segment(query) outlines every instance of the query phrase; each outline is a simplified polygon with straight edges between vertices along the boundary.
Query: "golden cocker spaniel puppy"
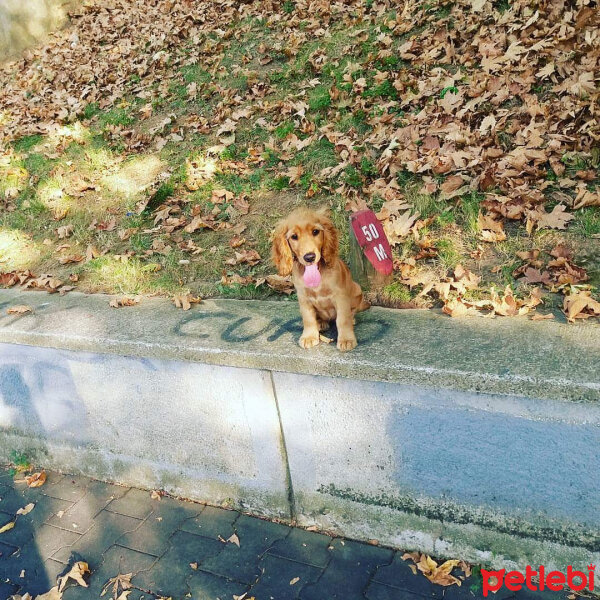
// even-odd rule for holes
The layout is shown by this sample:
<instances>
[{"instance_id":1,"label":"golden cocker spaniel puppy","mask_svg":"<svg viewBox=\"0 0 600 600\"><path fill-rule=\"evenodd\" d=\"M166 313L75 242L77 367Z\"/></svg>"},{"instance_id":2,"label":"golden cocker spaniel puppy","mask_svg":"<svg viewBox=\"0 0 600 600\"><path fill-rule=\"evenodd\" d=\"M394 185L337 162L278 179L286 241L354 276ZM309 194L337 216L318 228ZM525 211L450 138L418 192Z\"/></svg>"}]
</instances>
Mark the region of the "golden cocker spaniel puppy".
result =
<instances>
[{"instance_id":1,"label":"golden cocker spaniel puppy","mask_svg":"<svg viewBox=\"0 0 600 600\"><path fill-rule=\"evenodd\" d=\"M274 236L272 257L280 275L285 276L291 274L298 297L303 324L303 332L298 343L304 348L312 348L320 343L320 332L328 328L331 321L335 320L338 333L337 348L342 351L349 351L356 347L357 342L354 330L354 313L368 309L369 305L364 298L360 286L353 280L348 267L338 256L338 232L324 210L315 211L308 208L300 208L293 211L289 216L278 223Z\"/></svg>"}]
</instances>

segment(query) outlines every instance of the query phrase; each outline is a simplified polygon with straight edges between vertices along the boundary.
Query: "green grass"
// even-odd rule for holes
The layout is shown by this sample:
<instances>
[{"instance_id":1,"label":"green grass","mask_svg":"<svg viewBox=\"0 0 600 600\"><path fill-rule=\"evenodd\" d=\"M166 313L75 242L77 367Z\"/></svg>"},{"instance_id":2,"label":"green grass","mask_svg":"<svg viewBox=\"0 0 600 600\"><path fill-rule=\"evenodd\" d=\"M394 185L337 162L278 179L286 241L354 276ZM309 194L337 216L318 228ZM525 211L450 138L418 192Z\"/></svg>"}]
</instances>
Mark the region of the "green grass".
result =
<instances>
[{"instance_id":1,"label":"green grass","mask_svg":"<svg viewBox=\"0 0 600 600\"><path fill-rule=\"evenodd\" d=\"M88 120L99 114L101 110L98 103L91 103L86 105L84 109L82 114L83 118Z\"/></svg>"},{"instance_id":2,"label":"green grass","mask_svg":"<svg viewBox=\"0 0 600 600\"><path fill-rule=\"evenodd\" d=\"M10 475L13 477L20 473L31 470L32 465L31 460L26 452L12 450L10 453L10 459L11 467L9 470Z\"/></svg>"},{"instance_id":3,"label":"green grass","mask_svg":"<svg viewBox=\"0 0 600 600\"><path fill-rule=\"evenodd\" d=\"M210 73L203 68L198 64L194 64L192 65L188 65L181 68L181 73L186 84L194 83L200 84L209 83L212 79Z\"/></svg>"},{"instance_id":4,"label":"green grass","mask_svg":"<svg viewBox=\"0 0 600 600\"><path fill-rule=\"evenodd\" d=\"M453 239L445 237L439 240L436 245L438 250L438 255L439 261L443 268L450 270L455 268L461 261L463 257L456 243Z\"/></svg>"},{"instance_id":5,"label":"green grass","mask_svg":"<svg viewBox=\"0 0 600 600\"><path fill-rule=\"evenodd\" d=\"M278 126L275 130L275 135L280 139L285 139L289 134L294 132L295 127L293 122L287 121Z\"/></svg>"},{"instance_id":6,"label":"green grass","mask_svg":"<svg viewBox=\"0 0 600 600\"><path fill-rule=\"evenodd\" d=\"M576 233L585 237L589 237L595 235L600 235L600 207L586 207L575 212L575 217L570 227L571 230Z\"/></svg>"},{"instance_id":7,"label":"green grass","mask_svg":"<svg viewBox=\"0 0 600 600\"><path fill-rule=\"evenodd\" d=\"M31 153L24 159L23 164L28 173L40 179L46 178L56 164L56 160L49 159L40 153Z\"/></svg>"},{"instance_id":8,"label":"green grass","mask_svg":"<svg viewBox=\"0 0 600 600\"><path fill-rule=\"evenodd\" d=\"M412 299L412 295L410 289L405 285L399 282L394 282L387 285L382 289L382 294L388 297L391 302L396 303L409 303Z\"/></svg>"},{"instance_id":9,"label":"green grass","mask_svg":"<svg viewBox=\"0 0 600 600\"><path fill-rule=\"evenodd\" d=\"M228 285L218 284L216 287L219 294L220 295L225 298L232 298L246 300L258 300L270 298L275 295L272 289L265 285L264 284L257 287L253 282L245 285L234 283L235 284Z\"/></svg>"},{"instance_id":10,"label":"green grass","mask_svg":"<svg viewBox=\"0 0 600 600\"><path fill-rule=\"evenodd\" d=\"M30 150L41 142L43 138L41 135L37 134L24 137L14 142L13 146L16 151L25 153L30 151Z\"/></svg>"},{"instance_id":11,"label":"green grass","mask_svg":"<svg viewBox=\"0 0 600 600\"><path fill-rule=\"evenodd\" d=\"M324 137L313 142L308 146L299 152L293 160L294 165L303 165L305 172L316 174L325 168L337 165L339 160L333 144Z\"/></svg>"},{"instance_id":12,"label":"green grass","mask_svg":"<svg viewBox=\"0 0 600 600\"><path fill-rule=\"evenodd\" d=\"M472 192L468 195L462 196L460 200L460 204L458 208L458 213L459 221L468 233L475 234L479 232L478 216L480 211L480 205L483 198L482 194L476 192Z\"/></svg>"},{"instance_id":13,"label":"green grass","mask_svg":"<svg viewBox=\"0 0 600 600\"><path fill-rule=\"evenodd\" d=\"M332 101L329 92L329 88L325 86L320 85L310 92L308 104L311 111L324 111L328 109L331 105Z\"/></svg>"},{"instance_id":14,"label":"green grass","mask_svg":"<svg viewBox=\"0 0 600 600\"><path fill-rule=\"evenodd\" d=\"M134 123L135 121L132 110L128 110L124 108L115 107L105 112L99 113L99 123L101 128L104 128L109 125L126 127Z\"/></svg>"}]
</instances>

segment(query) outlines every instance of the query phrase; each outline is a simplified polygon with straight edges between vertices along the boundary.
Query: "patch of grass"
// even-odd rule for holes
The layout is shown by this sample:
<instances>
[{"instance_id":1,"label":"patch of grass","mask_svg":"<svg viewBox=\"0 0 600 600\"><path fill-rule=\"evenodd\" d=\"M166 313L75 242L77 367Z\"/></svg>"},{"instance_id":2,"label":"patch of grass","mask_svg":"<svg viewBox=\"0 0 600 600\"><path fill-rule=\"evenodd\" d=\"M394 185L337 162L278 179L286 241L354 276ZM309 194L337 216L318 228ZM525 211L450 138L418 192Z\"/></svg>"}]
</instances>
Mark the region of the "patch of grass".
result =
<instances>
[{"instance_id":1,"label":"patch of grass","mask_svg":"<svg viewBox=\"0 0 600 600\"><path fill-rule=\"evenodd\" d=\"M401 187L406 188L413 186L420 185L420 179L417 175L406 170L397 172L396 178L398 183Z\"/></svg>"},{"instance_id":2,"label":"patch of grass","mask_svg":"<svg viewBox=\"0 0 600 600\"><path fill-rule=\"evenodd\" d=\"M31 461L26 452L22 452L14 450L10 451L10 459L11 467L9 471L10 475L13 477L19 473L25 472L30 470L32 466Z\"/></svg>"},{"instance_id":3,"label":"patch of grass","mask_svg":"<svg viewBox=\"0 0 600 600\"><path fill-rule=\"evenodd\" d=\"M264 159L268 168L271 168L277 166L281 159L279 153L269 148L267 148L263 154Z\"/></svg>"},{"instance_id":4,"label":"patch of grass","mask_svg":"<svg viewBox=\"0 0 600 600\"><path fill-rule=\"evenodd\" d=\"M162 183L153 196L152 201L152 206L158 206L174 194L175 190L175 184L170 181Z\"/></svg>"},{"instance_id":5,"label":"patch of grass","mask_svg":"<svg viewBox=\"0 0 600 600\"><path fill-rule=\"evenodd\" d=\"M442 212L436 217L435 224L442 228L442 229L446 227L455 223L456 222L455 215L453 211L447 209Z\"/></svg>"},{"instance_id":6,"label":"patch of grass","mask_svg":"<svg viewBox=\"0 0 600 600\"><path fill-rule=\"evenodd\" d=\"M439 201L436 197L429 194L423 194L416 192L414 190L409 190L407 194L407 199L415 208L420 214L421 217L426 218L442 211L445 207L445 203Z\"/></svg>"},{"instance_id":7,"label":"patch of grass","mask_svg":"<svg viewBox=\"0 0 600 600\"><path fill-rule=\"evenodd\" d=\"M503 13L510 9L510 4L511 0L494 0L493 5L494 9L500 11L498 12Z\"/></svg>"},{"instance_id":8,"label":"patch of grass","mask_svg":"<svg viewBox=\"0 0 600 600\"><path fill-rule=\"evenodd\" d=\"M269 178L267 181L267 185L268 189L280 191L289 188L289 178L285 176L279 176L274 178Z\"/></svg>"},{"instance_id":9,"label":"patch of grass","mask_svg":"<svg viewBox=\"0 0 600 600\"><path fill-rule=\"evenodd\" d=\"M594 235L600 234L600 208L594 207L586 207L574 212L575 218L570 226L572 231L587 237Z\"/></svg>"},{"instance_id":10,"label":"patch of grass","mask_svg":"<svg viewBox=\"0 0 600 600\"><path fill-rule=\"evenodd\" d=\"M364 176L369 177L374 177L378 175L378 171L374 163L369 159L365 155L361 159L360 167L360 171Z\"/></svg>"},{"instance_id":11,"label":"patch of grass","mask_svg":"<svg viewBox=\"0 0 600 600\"><path fill-rule=\"evenodd\" d=\"M94 102L86 105L82 113L82 117L87 120L91 119L95 116L101 112L98 102Z\"/></svg>"},{"instance_id":12,"label":"patch of grass","mask_svg":"<svg viewBox=\"0 0 600 600\"><path fill-rule=\"evenodd\" d=\"M274 295L274 293L272 289L265 285L257 286L253 283L243 285L235 283L230 285L217 284L216 288L219 294L220 295L225 298L231 298L247 300L265 299Z\"/></svg>"},{"instance_id":13,"label":"patch of grass","mask_svg":"<svg viewBox=\"0 0 600 600\"><path fill-rule=\"evenodd\" d=\"M40 153L32 153L25 158L23 162L25 168L30 174L42 179L47 177L56 164L56 160L49 159Z\"/></svg>"},{"instance_id":14,"label":"patch of grass","mask_svg":"<svg viewBox=\"0 0 600 600\"><path fill-rule=\"evenodd\" d=\"M505 152L510 152L514 147L514 140L511 134L504 131L499 131L497 134L498 143L502 148Z\"/></svg>"},{"instance_id":15,"label":"patch of grass","mask_svg":"<svg viewBox=\"0 0 600 600\"><path fill-rule=\"evenodd\" d=\"M200 64L194 64L192 65L187 65L181 68L181 72L184 80L187 84L195 82L196 83L209 83L212 78L209 72L202 68Z\"/></svg>"},{"instance_id":16,"label":"patch of grass","mask_svg":"<svg viewBox=\"0 0 600 600\"><path fill-rule=\"evenodd\" d=\"M342 178L345 183L349 186L355 188L361 188L363 184L363 180L361 175L359 171L352 165L348 165L344 170Z\"/></svg>"},{"instance_id":17,"label":"patch of grass","mask_svg":"<svg viewBox=\"0 0 600 600\"><path fill-rule=\"evenodd\" d=\"M245 191L249 186L248 181L236 173L219 173L215 178L215 180L218 184L237 195Z\"/></svg>"},{"instance_id":18,"label":"patch of grass","mask_svg":"<svg viewBox=\"0 0 600 600\"><path fill-rule=\"evenodd\" d=\"M314 174L325 168L334 166L338 164L339 158L335 150L335 146L324 137L314 142L299 152L293 164L301 164L306 172Z\"/></svg>"},{"instance_id":19,"label":"patch of grass","mask_svg":"<svg viewBox=\"0 0 600 600\"><path fill-rule=\"evenodd\" d=\"M387 80L376 86L367 87L362 94L364 98L372 97L378 97L390 99L395 100L398 96L398 92L394 87L391 81Z\"/></svg>"},{"instance_id":20,"label":"patch of grass","mask_svg":"<svg viewBox=\"0 0 600 600\"><path fill-rule=\"evenodd\" d=\"M382 289L382 294L388 297L392 302L397 303L408 303L411 301L412 297L409 287L399 282L394 282L389 284Z\"/></svg>"},{"instance_id":21,"label":"patch of grass","mask_svg":"<svg viewBox=\"0 0 600 600\"><path fill-rule=\"evenodd\" d=\"M43 139L42 135L36 134L21 138L13 143L13 147L17 152L21 152L25 153L30 151L34 147L40 143Z\"/></svg>"},{"instance_id":22,"label":"patch of grass","mask_svg":"<svg viewBox=\"0 0 600 600\"><path fill-rule=\"evenodd\" d=\"M294 123L290 121L286 121L278 126L275 130L275 135L280 139L285 139L289 134L293 132L295 128Z\"/></svg>"},{"instance_id":23,"label":"patch of grass","mask_svg":"<svg viewBox=\"0 0 600 600\"><path fill-rule=\"evenodd\" d=\"M441 265L446 269L454 269L461 260L462 256L460 251L455 241L450 238L446 237L439 240L436 244L438 251L438 257Z\"/></svg>"},{"instance_id":24,"label":"patch of grass","mask_svg":"<svg viewBox=\"0 0 600 600\"><path fill-rule=\"evenodd\" d=\"M567 152L562 156L561 161L565 166L567 172L572 174L580 170L586 170L590 166L588 162L587 156L577 152Z\"/></svg>"},{"instance_id":25,"label":"patch of grass","mask_svg":"<svg viewBox=\"0 0 600 600\"><path fill-rule=\"evenodd\" d=\"M359 133L363 134L370 130L371 126L367 122L368 115L363 109L359 109L351 113L346 114L339 122L339 131L346 132L353 128Z\"/></svg>"},{"instance_id":26,"label":"patch of grass","mask_svg":"<svg viewBox=\"0 0 600 600\"><path fill-rule=\"evenodd\" d=\"M99 123L101 128L104 128L109 125L118 126L130 126L135 120L131 112L124 108L118 107L114 107L107 111L100 114L99 117Z\"/></svg>"},{"instance_id":27,"label":"patch of grass","mask_svg":"<svg viewBox=\"0 0 600 600\"><path fill-rule=\"evenodd\" d=\"M472 234L475 234L479 232L478 218L480 210L480 204L483 199L483 195L476 192L471 192L470 194L461 197L458 212L459 219L467 231Z\"/></svg>"},{"instance_id":28,"label":"patch of grass","mask_svg":"<svg viewBox=\"0 0 600 600\"><path fill-rule=\"evenodd\" d=\"M308 104L311 111L324 111L328 109L331 105L331 98L329 92L329 87L321 85L314 88L315 89L310 92Z\"/></svg>"},{"instance_id":29,"label":"patch of grass","mask_svg":"<svg viewBox=\"0 0 600 600\"><path fill-rule=\"evenodd\" d=\"M264 127L256 125L251 127L239 127L236 132L236 139L239 144L246 145L255 145L259 143L266 142L269 138L270 132Z\"/></svg>"},{"instance_id":30,"label":"patch of grass","mask_svg":"<svg viewBox=\"0 0 600 600\"><path fill-rule=\"evenodd\" d=\"M156 271L154 267L148 269L148 264L136 257L123 261L107 255L88 262L84 267L85 279L87 287L93 290L113 289L122 294L137 294L157 292L172 293L181 289L181 285L177 280L177 276L173 271L161 270ZM153 256L154 260L161 260L160 255L157 259Z\"/></svg>"}]
</instances>

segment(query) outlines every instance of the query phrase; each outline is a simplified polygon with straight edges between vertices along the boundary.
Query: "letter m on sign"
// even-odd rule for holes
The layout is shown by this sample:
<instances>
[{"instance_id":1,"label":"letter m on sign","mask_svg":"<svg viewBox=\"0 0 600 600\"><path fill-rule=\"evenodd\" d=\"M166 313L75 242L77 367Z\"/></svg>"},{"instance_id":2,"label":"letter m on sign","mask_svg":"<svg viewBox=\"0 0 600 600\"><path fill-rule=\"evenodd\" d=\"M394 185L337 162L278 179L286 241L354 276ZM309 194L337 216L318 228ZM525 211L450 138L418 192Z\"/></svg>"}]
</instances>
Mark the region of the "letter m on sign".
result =
<instances>
[{"instance_id":1,"label":"letter m on sign","mask_svg":"<svg viewBox=\"0 0 600 600\"><path fill-rule=\"evenodd\" d=\"M374 251L376 256L379 261L383 261L388 258L388 256L381 242L378 246L374 246Z\"/></svg>"},{"instance_id":2,"label":"letter m on sign","mask_svg":"<svg viewBox=\"0 0 600 600\"><path fill-rule=\"evenodd\" d=\"M382 226L373 211L367 209L354 213L351 217L351 222L352 230L356 239L364 254L373 267L381 274L388 275L392 273L393 267L392 255L390 246Z\"/></svg>"}]
</instances>

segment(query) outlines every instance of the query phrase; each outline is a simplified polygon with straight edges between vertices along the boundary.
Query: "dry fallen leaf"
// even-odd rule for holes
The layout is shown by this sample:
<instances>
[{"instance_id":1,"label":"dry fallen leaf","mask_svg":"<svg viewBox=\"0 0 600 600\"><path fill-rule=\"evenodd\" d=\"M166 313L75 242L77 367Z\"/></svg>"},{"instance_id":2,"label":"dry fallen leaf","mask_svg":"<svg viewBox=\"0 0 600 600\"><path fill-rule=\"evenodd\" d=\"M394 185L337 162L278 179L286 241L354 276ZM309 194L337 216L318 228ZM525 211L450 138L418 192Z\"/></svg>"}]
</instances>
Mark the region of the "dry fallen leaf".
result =
<instances>
[{"instance_id":1,"label":"dry fallen leaf","mask_svg":"<svg viewBox=\"0 0 600 600\"><path fill-rule=\"evenodd\" d=\"M252 266L257 264L261 259L261 255L255 250L251 250L245 249L240 252L235 251L235 258L232 258L225 261L227 265L228 264L234 266L238 264L247 264Z\"/></svg>"},{"instance_id":2,"label":"dry fallen leaf","mask_svg":"<svg viewBox=\"0 0 600 600\"><path fill-rule=\"evenodd\" d=\"M73 580L83 587L88 587L88 585L83 578L85 574L90 572L88 564L83 561L79 561L74 563L70 570L63 576L57 579L58 587L58 591L62 592L70 579Z\"/></svg>"},{"instance_id":3,"label":"dry fallen leaf","mask_svg":"<svg viewBox=\"0 0 600 600\"><path fill-rule=\"evenodd\" d=\"M4 526L0 527L0 534L10 530L15 526L15 521L13 521L6 523Z\"/></svg>"},{"instance_id":4,"label":"dry fallen leaf","mask_svg":"<svg viewBox=\"0 0 600 600\"><path fill-rule=\"evenodd\" d=\"M57 235L59 239L64 239L68 237L73 233L74 229L74 225L70 224L62 226L61 226L57 228Z\"/></svg>"},{"instance_id":5,"label":"dry fallen leaf","mask_svg":"<svg viewBox=\"0 0 600 600\"><path fill-rule=\"evenodd\" d=\"M103 597L112 585L113 598L117 599L120 594L121 593L132 588L132 584L131 581L133 574L132 572L125 574L118 574L114 577L109 579L104 586L102 591L100 595Z\"/></svg>"},{"instance_id":6,"label":"dry fallen leaf","mask_svg":"<svg viewBox=\"0 0 600 600\"><path fill-rule=\"evenodd\" d=\"M45 471L42 471L34 473L26 477L27 486L33 488L37 487L41 487L46 481L47 476Z\"/></svg>"},{"instance_id":7,"label":"dry fallen leaf","mask_svg":"<svg viewBox=\"0 0 600 600\"><path fill-rule=\"evenodd\" d=\"M462 570L465 577L469 577L471 573L471 567L466 562L458 560L448 560L439 564L429 556L425 554L420 554L416 552L406 553L402 556L402 560L412 560L416 565L408 565L416 576L416 568L430 581L435 584L443 586L461 585L461 580L451 574L453 569L458 568Z\"/></svg>"},{"instance_id":8,"label":"dry fallen leaf","mask_svg":"<svg viewBox=\"0 0 600 600\"><path fill-rule=\"evenodd\" d=\"M292 586L299 582L300 581L300 577L294 577L290 582L289 584Z\"/></svg>"},{"instance_id":9,"label":"dry fallen leaf","mask_svg":"<svg viewBox=\"0 0 600 600\"><path fill-rule=\"evenodd\" d=\"M7 314L13 314L20 315L30 313L34 312L33 311L31 307L26 305L14 305L16 306L9 307L7 310Z\"/></svg>"},{"instance_id":10,"label":"dry fallen leaf","mask_svg":"<svg viewBox=\"0 0 600 600\"><path fill-rule=\"evenodd\" d=\"M190 293L186 294L175 295L173 298L174 305L178 308L182 308L185 312L190 309L192 304L200 303L202 299L198 296L194 296Z\"/></svg>"},{"instance_id":11,"label":"dry fallen leaf","mask_svg":"<svg viewBox=\"0 0 600 600\"><path fill-rule=\"evenodd\" d=\"M24 507L17 510L16 514L19 515L26 515L30 513L36 505L33 503L29 503Z\"/></svg>"},{"instance_id":12,"label":"dry fallen leaf","mask_svg":"<svg viewBox=\"0 0 600 600\"><path fill-rule=\"evenodd\" d=\"M584 290L580 291L574 290L564 298L563 309L568 321L572 324L577 319L586 319L595 316L600 316L600 302L591 297L591 292Z\"/></svg>"},{"instance_id":13,"label":"dry fallen leaf","mask_svg":"<svg viewBox=\"0 0 600 600\"><path fill-rule=\"evenodd\" d=\"M58 586L55 586L43 594L35 596L35 600L62 600L63 593L59 591ZM26 597L24 596L22 600L26 600Z\"/></svg>"},{"instance_id":14,"label":"dry fallen leaf","mask_svg":"<svg viewBox=\"0 0 600 600\"><path fill-rule=\"evenodd\" d=\"M240 547L240 541L238 536L235 533L231 535L226 541L235 545L238 547Z\"/></svg>"},{"instance_id":15,"label":"dry fallen leaf","mask_svg":"<svg viewBox=\"0 0 600 600\"><path fill-rule=\"evenodd\" d=\"M484 215L480 213L478 219L478 223L480 231L480 240L488 242L498 242L506 240L507 236L504 230L504 226L503 221L494 219L488 215Z\"/></svg>"},{"instance_id":16,"label":"dry fallen leaf","mask_svg":"<svg viewBox=\"0 0 600 600\"><path fill-rule=\"evenodd\" d=\"M442 311L452 317L457 318L471 316L477 316L478 312L475 308L464 303L463 299L457 298L452 298L447 301L443 306Z\"/></svg>"},{"instance_id":17,"label":"dry fallen leaf","mask_svg":"<svg viewBox=\"0 0 600 600\"><path fill-rule=\"evenodd\" d=\"M535 223L538 229L548 228L561 229L565 229L568 222L576 217L574 214L565 212L566 207L562 203L553 208L552 212L547 213L542 209L530 212L528 218L528 223Z\"/></svg>"},{"instance_id":18,"label":"dry fallen leaf","mask_svg":"<svg viewBox=\"0 0 600 600\"><path fill-rule=\"evenodd\" d=\"M268 275L265 279L268 286L277 291L282 293L289 294L294 293L294 286L291 277L287 276L273 275Z\"/></svg>"},{"instance_id":19,"label":"dry fallen leaf","mask_svg":"<svg viewBox=\"0 0 600 600\"><path fill-rule=\"evenodd\" d=\"M390 245L394 246L400 243L409 233L420 215L419 211L413 214L408 210L394 219L391 219L384 222L384 229L389 241Z\"/></svg>"},{"instance_id":20,"label":"dry fallen leaf","mask_svg":"<svg viewBox=\"0 0 600 600\"><path fill-rule=\"evenodd\" d=\"M116 308L133 306L139 303L139 297L133 297L123 296L121 297L114 298L109 302L110 306Z\"/></svg>"},{"instance_id":21,"label":"dry fallen leaf","mask_svg":"<svg viewBox=\"0 0 600 600\"><path fill-rule=\"evenodd\" d=\"M535 313L531 318L532 321L549 320L555 319L555 315L553 313L549 313L545 314Z\"/></svg>"}]
</instances>

